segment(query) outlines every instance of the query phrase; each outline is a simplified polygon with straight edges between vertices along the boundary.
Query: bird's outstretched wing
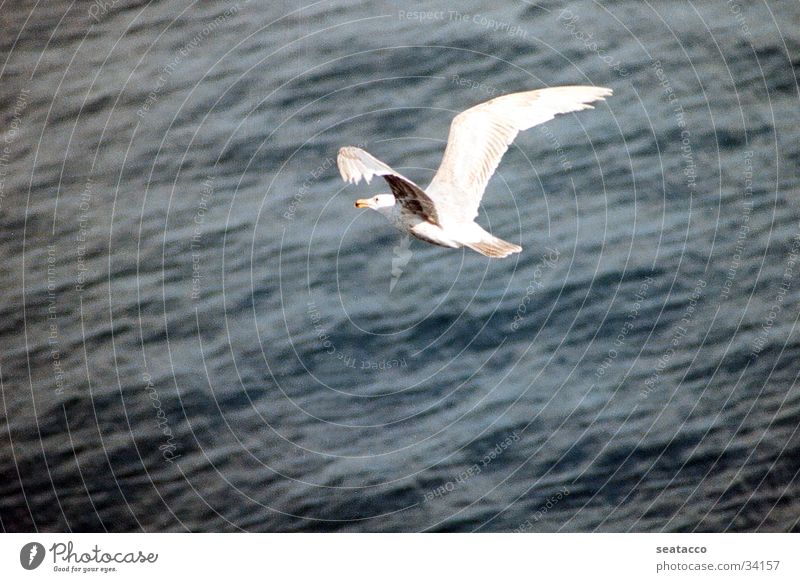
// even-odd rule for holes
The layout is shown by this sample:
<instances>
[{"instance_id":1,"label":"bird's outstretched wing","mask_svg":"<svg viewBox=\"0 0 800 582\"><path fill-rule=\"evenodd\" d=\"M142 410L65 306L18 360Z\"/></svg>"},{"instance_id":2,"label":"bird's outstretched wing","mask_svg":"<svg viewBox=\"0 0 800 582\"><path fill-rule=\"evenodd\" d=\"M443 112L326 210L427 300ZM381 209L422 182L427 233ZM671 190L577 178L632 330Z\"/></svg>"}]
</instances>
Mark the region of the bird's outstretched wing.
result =
<instances>
[{"instance_id":1,"label":"bird's outstretched wing","mask_svg":"<svg viewBox=\"0 0 800 582\"><path fill-rule=\"evenodd\" d=\"M430 222L438 225L438 218L435 204L427 194L417 185L365 151L356 147L342 147L339 151L337 159L337 165L344 181L356 184L363 177L368 184L374 175L382 176L388 184L397 202L410 211Z\"/></svg>"},{"instance_id":2,"label":"bird's outstretched wing","mask_svg":"<svg viewBox=\"0 0 800 582\"><path fill-rule=\"evenodd\" d=\"M477 216L478 208L486 186L504 154L519 132L553 119L556 115L591 108L589 104L612 94L611 89L589 86L564 86L510 94L498 97L468 109L457 115L452 121L445 151L440 167L426 191L434 201L440 216L447 222L470 222Z\"/></svg>"}]
</instances>

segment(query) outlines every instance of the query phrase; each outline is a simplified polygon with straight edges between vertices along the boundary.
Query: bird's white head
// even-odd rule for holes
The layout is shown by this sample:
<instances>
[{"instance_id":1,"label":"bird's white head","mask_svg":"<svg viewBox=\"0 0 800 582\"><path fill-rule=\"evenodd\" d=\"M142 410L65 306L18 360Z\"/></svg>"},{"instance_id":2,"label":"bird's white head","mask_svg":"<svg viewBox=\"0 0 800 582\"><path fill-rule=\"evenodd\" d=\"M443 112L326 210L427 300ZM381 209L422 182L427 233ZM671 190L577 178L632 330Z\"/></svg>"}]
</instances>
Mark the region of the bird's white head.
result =
<instances>
[{"instance_id":1,"label":"bird's white head","mask_svg":"<svg viewBox=\"0 0 800 582\"><path fill-rule=\"evenodd\" d=\"M395 198L393 194L379 194L371 198L356 200L355 205L356 208L368 208L379 211L382 209L387 209L393 207L395 204Z\"/></svg>"}]
</instances>

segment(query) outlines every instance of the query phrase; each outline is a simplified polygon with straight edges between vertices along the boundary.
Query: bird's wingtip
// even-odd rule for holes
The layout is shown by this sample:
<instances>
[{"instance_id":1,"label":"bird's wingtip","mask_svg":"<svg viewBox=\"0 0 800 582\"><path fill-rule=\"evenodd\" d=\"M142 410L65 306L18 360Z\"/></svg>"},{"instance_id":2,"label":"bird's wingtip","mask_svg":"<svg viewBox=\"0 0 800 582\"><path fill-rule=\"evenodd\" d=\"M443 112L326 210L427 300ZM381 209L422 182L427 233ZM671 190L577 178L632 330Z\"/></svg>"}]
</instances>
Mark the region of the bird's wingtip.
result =
<instances>
[{"instance_id":1,"label":"bird's wingtip","mask_svg":"<svg viewBox=\"0 0 800 582\"><path fill-rule=\"evenodd\" d=\"M337 158L337 163L342 179L347 183L357 184L360 180L361 174L353 165L353 157L351 153L352 148L349 146L344 146L339 148Z\"/></svg>"}]
</instances>

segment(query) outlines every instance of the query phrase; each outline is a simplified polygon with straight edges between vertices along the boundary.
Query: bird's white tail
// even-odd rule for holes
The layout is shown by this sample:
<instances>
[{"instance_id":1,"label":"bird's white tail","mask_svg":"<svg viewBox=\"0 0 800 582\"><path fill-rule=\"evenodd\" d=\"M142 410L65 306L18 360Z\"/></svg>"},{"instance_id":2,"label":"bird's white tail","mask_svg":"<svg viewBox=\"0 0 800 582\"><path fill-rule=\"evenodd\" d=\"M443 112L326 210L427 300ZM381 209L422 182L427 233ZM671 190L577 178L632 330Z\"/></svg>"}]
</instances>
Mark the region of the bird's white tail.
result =
<instances>
[{"instance_id":1,"label":"bird's white tail","mask_svg":"<svg viewBox=\"0 0 800 582\"><path fill-rule=\"evenodd\" d=\"M496 258L504 258L511 254L520 252L523 249L519 246L488 234L484 238L477 242L463 243L468 247L477 252L489 257Z\"/></svg>"}]
</instances>

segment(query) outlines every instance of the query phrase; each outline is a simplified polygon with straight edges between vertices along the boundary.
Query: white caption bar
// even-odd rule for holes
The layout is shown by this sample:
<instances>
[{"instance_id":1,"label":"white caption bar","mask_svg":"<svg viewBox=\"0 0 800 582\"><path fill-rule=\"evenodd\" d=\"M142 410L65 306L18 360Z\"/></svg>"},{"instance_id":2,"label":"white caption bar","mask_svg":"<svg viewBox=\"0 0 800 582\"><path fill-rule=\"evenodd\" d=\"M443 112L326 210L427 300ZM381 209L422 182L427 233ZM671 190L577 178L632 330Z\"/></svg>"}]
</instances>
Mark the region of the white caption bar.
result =
<instances>
[{"instance_id":1,"label":"white caption bar","mask_svg":"<svg viewBox=\"0 0 800 582\"><path fill-rule=\"evenodd\" d=\"M616 581L701 579L716 580L800 580L797 552L798 537L788 534L294 534L7 534L0 536L0 572L6 580L164 580L171 576L203 575L226 576L225 580L251 579L257 573L268 579L323 579L327 581L391 580L511 580L588 579L599 574Z\"/></svg>"}]
</instances>

